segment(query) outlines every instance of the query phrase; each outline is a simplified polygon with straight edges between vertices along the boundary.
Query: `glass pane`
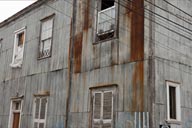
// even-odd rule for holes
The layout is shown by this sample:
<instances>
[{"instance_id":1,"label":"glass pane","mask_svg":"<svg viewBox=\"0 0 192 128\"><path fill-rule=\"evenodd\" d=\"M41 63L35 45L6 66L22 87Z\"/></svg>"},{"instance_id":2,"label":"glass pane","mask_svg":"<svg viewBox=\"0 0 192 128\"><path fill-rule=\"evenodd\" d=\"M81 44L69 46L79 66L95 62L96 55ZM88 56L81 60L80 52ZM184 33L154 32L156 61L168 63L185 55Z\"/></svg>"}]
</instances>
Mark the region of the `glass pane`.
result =
<instances>
[{"instance_id":1,"label":"glass pane","mask_svg":"<svg viewBox=\"0 0 192 128\"><path fill-rule=\"evenodd\" d=\"M38 123L36 121L34 124L34 128L38 128Z\"/></svg>"},{"instance_id":2,"label":"glass pane","mask_svg":"<svg viewBox=\"0 0 192 128\"><path fill-rule=\"evenodd\" d=\"M53 23L53 19L49 19L51 20L48 20L42 23L42 29L41 36L41 40L44 40L48 38L52 37L52 31Z\"/></svg>"},{"instance_id":3,"label":"glass pane","mask_svg":"<svg viewBox=\"0 0 192 128\"><path fill-rule=\"evenodd\" d=\"M45 119L45 115L46 109L47 99L45 98L44 97L41 101L41 106L40 119Z\"/></svg>"},{"instance_id":4,"label":"glass pane","mask_svg":"<svg viewBox=\"0 0 192 128\"><path fill-rule=\"evenodd\" d=\"M35 119L38 119L39 117L39 111L40 103L40 99L38 97L35 101Z\"/></svg>"},{"instance_id":5,"label":"glass pane","mask_svg":"<svg viewBox=\"0 0 192 128\"><path fill-rule=\"evenodd\" d=\"M40 123L39 126L39 128L44 128L44 123Z\"/></svg>"}]
</instances>

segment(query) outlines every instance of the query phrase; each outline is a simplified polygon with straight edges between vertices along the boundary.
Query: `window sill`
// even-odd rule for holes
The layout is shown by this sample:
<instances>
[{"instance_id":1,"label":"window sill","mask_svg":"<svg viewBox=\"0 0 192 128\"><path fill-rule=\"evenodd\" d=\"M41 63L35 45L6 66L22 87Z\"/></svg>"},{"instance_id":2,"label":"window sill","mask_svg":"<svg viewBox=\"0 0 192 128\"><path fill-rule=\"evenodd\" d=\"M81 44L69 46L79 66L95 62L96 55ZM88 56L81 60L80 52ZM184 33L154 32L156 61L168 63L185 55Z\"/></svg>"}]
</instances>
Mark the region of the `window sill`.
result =
<instances>
[{"instance_id":1,"label":"window sill","mask_svg":"<svg viewBox=\"0 0 192 128\"><path fill-rule=\"evenodd\" d=\"M118 39L117 37L111 37L113 38L109 38L104 40L94 42L93 45L96 45L100 43L104 43L108 41Z\"/></svg>"},{"instance_id":2,"label":"window sill","mask_svg":"<svg viewBox=\"0 0 192 128\"><path fill-rule=\"evenodd\" d=\"M182 122L177 120L171 119L170 120L166 120L167 123L170 124L174 124L181 125L182 123Z\"/></svg>"},{"instance_id":3,"label":"window sill","mask_svg":"<svg viewBox=\"0 0 192 128\"><path fill-rule=\"evenodd\" d=\"M42 57L38 57L37 60L42 60L48 58L52 57L51 56L50 54L50 56Z\"/></svg>"}]
</instances>

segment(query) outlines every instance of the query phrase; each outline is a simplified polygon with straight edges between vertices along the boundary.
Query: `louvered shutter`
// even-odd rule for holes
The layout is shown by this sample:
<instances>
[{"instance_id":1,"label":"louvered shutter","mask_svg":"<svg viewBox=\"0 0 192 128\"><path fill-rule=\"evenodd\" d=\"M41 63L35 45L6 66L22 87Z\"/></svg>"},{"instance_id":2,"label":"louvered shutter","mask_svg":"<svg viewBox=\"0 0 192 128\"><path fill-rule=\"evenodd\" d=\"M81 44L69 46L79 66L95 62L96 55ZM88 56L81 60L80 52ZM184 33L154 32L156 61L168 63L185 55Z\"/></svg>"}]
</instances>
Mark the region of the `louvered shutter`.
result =
<instances>
[{"instance_id":1,"label":"louvered shutter","mask_svg":"<svg viewBox=\"0 0 192 128\"><path fill-rule=\"evenodd\" d=\"M40 103L40 99L38 97L35 101L35 119L38 119L39 117L39 111Z\"/></svg>"},{"instance_id":2,"label":"louvered shutter","mask_svg":"<svg viewBox=\"0 0 192 128\"><path fill-rule=\"evenodd\" d=\"M103 124L102 128L112 128L112 123L113 109L113 93L111 92L104 92L103 95Z\"/></svg>"},{"instance_id":3,"label":"louvered shutter","mask_svg":"<svg viewBox=\"0 0 192 128\"><path fill-rule=\"evenodd\" d=\"M40 115L40 119L45 119L46 108L47 104L46 106L47 102L47 99L46 98L42 98L41 101L41 106Z\"/></svg>"},{"instance_id":4,"label":"louvered shutter","mask_svg":"<svg viewBox=\"0 0 192 128\"><path fill-rule=\"evenodd\" d=\"M100 125L101 121L101 105L102 101L101 103L102 97L102 93L96 93L94 94L94 98L93 113L93 128L101 128L101 123Z\"/></svg>"}]
</instances>

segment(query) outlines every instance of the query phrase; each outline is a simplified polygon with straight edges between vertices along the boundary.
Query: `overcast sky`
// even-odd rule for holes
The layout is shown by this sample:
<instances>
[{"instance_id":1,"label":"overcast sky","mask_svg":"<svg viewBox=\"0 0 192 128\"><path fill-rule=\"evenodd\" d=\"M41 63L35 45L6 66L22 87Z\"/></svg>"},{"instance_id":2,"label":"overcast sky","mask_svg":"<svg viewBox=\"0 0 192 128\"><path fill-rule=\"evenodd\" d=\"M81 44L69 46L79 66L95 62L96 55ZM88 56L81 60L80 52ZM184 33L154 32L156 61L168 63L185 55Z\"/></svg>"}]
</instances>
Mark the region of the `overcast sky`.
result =
<instances>
[{"instance_id":1,"label":"overcast sky","mask_svg":"<svg viewBox=\"0 0 192 128\"><path fill-rule=\"evenodd\" d=\"M36 1L37 0L0 0L0 22L4 21L6 19L16 13L21 10L27 6L28 6Z\"/></svg>"}]
</instances>

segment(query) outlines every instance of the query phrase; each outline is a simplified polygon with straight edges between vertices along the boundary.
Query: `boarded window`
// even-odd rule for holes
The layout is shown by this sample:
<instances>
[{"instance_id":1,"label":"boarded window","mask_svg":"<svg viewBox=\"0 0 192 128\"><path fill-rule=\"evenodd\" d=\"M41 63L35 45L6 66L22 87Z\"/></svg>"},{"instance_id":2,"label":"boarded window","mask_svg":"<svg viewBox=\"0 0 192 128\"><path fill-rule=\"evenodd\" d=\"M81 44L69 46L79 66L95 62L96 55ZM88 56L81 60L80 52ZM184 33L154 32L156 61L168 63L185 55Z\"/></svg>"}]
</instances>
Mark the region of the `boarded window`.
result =
<instances>
[{"instance_id":1,"label":"boarded window","mask_svg":"<svg viewBox=\"0 0 192 128\"><path fill-rule=\"evenodd\" d=\"M35 99L34 110L34 126L32 127L37 128L45 128L46 118L47 103L47 98L45 97L38 97Z\"/></svg>"},{"instance_id":2,"label":"boarded window","mask_svg":"<svg viewBox=\"0 0 192 128\"><path fill-rule=\"evenodd\" d=\"M176 120L180 121L181 119L180 100L180 85L175 83L169 82L167 82L167 110L168 120Z\"/></svg>"},{"instance_id":3,"label":"boarded window","mask_svg":"<svg viewBox=\"0 0 192 128\"><path fill-rule=\"evenodd\" d=\"M12 63L9 65L13 68L17 68L22 66L23 58L24 49L25 39L25 28L22 28L22 29L15 32L15 37L13 51Z\"/></svg>"},{"instance_id":4,"label":"boarded window","mask_svg":"<svg viewBox=\"0 0 192 128\"><path fill-rule=\"evenodd\" d=\"M92 127L95 128L112 128L113 124L113 91L97 91L99 92L95 92L93 96L94 97L93 100L93 122Z\"/></svg>"},{"instance_id":5,"label":"boarded window","mask_svg":"<svg viewBox=\"0 0 192 128\"><path fill-rule=\"evenodd\" d=\"M41 26L41 37L39 49L39 58L43 58L50 57L51 55L52 40L53 28L53 17L49 17L42 21Z\"/></svg>"}]
</instances>

